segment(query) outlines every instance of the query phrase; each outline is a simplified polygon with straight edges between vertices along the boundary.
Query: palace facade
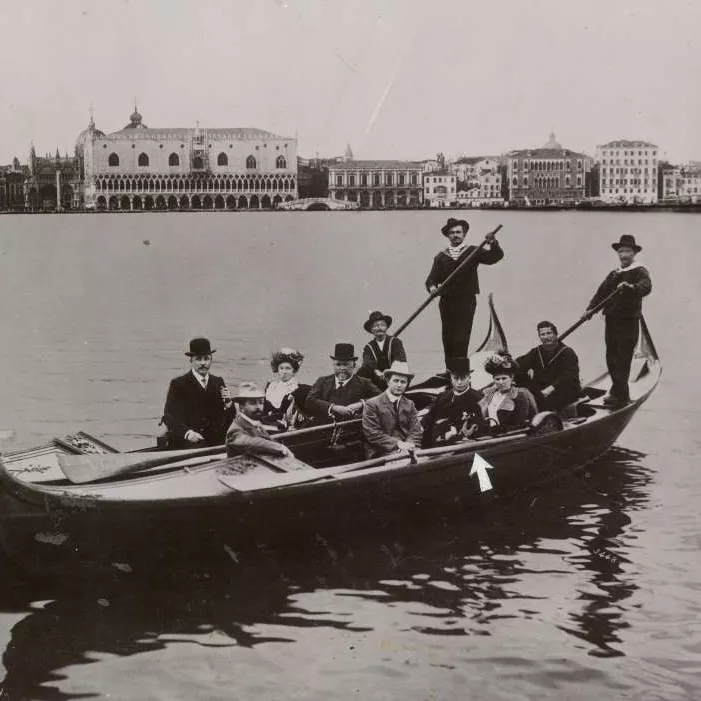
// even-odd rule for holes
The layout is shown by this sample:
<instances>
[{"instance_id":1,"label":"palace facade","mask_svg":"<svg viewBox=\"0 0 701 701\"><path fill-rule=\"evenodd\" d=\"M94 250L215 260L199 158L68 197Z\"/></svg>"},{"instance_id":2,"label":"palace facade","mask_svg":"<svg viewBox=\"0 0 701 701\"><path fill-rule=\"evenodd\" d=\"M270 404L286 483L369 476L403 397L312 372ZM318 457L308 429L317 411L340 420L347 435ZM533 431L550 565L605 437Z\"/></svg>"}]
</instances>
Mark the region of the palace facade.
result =
<instances>
[{"instance_id":1,"label":"palace facade","mask_svg":"<svg viewBox=\"0 0 701 701\"><path fill-rule=\"evenodd\" d=\"M664 168L661 174L662 186L662 198L664 202L672 204L696 204L701 202L701 166L690 164L679 167L672 167Z\"/></svg>"},{"instance_id":2,"label":"palace facade","mask_svg":"<svg viewBox=\"0 0 701 701\"><path fill-rule=\"evenodd\" d=\"M658 160L659 147L651 143L643 141L618 140L597 146L597 161L600 165L600 198L607 203L653 204L658 201Z\"/></svg>"},{"instance_id":3,"label":"palace facade","mask_svg":"<svg viewBox=\"0 0 701 701\"><path fill-rule=\"evenodd\" d=\"M538 205L561 204L574 204L584 199L587 175L591 169L592 159L585 154L565 149L556 141L553 132L548 143L542 148L511 151L507 156L508 160L508 178L510 201L515 204Z\"/></svg>"},{"instance_id":4,"label":"palace facade","mask_svg":"<svg viewBox=\"0 0 701 701\"><path fill-rule=\"evenodd\" d=\"M360 203L360 207L387 208L418 207L422 205L423 184L422 180L423 168L421 163L409 161L383 160L347 160L329 166L329 197Z\"/></svg>"},{"instance_id":5,"label":"palace facade","mask_svg":"<svg viewBox=\"0 0 701 701\"><path fill-rule=\"evenodd\" d=\"M141 114L136 109L125 128L108 135L97 129L91 117L89 127L77 138L76 153L83 178L84 205L87 209L110 210L260 209L273 207L281 202L297 199L297 140L254 128L149 128L143 122Z\"/></svg>"}]
</instances>

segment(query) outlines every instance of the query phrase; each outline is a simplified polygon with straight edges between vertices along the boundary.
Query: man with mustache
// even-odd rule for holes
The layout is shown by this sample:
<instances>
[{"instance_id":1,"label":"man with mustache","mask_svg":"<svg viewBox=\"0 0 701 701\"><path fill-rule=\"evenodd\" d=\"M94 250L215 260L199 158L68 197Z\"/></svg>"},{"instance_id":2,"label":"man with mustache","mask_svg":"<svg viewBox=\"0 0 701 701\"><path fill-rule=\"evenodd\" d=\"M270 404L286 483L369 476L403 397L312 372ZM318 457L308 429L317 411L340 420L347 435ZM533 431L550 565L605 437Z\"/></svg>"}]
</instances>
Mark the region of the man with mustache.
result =
<instances>
[{"instance_id":1,"label":"man with mustache","mask_svg":"<svg viewBox=\"0 0 701 701\"><path fill-rule=\"evenodd\" d=\"M348 420L361 415L364 401L380 394L380 390L369 380L355 374L357 358L353 344L348 343L337 343L334 352L330 357L333 361L334 374L317 378L307 397L304 412L313 417L317 423L328 423L339 420Z\"/></svg>"},{"instance_id":2,"label":"man with mustache","mask_svg":"<svg viewBox=\"0 0 701 701\"><path fill-rule=\"evenodd\" d=\"M168 446L176 449L196 448L223 443L227 427L230 423L235 412L229 390L223 379L210 373L214 352L207 338L198 337L191 340L186 355L190 358L191 370L185 374L172 380L169 387L164 410L163 421L168 428Z\"/></svg>"},{"instance_id":3,"label":"man with mustache","mask_svg":"<svg viewBox=\"0 0 701 701\"><path fill-rule=\"evenodd\" d=\"M242 382L233 400L238 404L238 412L226 434L226 448L228 456L245 454L250 455L264 454L284 457L292 455L291 451L285 446L271 439L266 429L260 422L262 416L265 396L253 382Z\"/></svg>"},{"instance_id":4,"label":"man with mustache","mask_svg":"<svg viewBox=\"0 0 701 701\"><path fill-rule=\"evenodd\" d=\"M450 245L435 256L431 270L425 284L429 294L438 291L440 298L439 307L442 325L442 336L446 366L451 358L468 357L468 348L476 306L476 295L480 292L477 271L478 264L492 265L504 258L504 253L493 233L487 234L488 244L468 265L462 268L443 290L442 285L446 278L477 248L466 244L465 238L470 226L467 221L449 218L446 224L440 231L450 240Z\"/></svg>"}]
</instances>

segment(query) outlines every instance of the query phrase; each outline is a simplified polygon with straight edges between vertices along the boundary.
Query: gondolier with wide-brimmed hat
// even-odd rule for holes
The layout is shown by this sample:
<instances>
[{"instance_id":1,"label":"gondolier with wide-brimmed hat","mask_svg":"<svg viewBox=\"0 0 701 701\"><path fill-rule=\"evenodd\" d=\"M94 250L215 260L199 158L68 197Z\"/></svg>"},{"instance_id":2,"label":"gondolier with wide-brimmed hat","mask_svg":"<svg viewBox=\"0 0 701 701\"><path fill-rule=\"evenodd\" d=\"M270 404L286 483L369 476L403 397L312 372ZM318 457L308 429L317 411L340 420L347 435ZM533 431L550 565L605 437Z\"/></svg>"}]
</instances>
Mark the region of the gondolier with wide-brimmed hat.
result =
<instances>
[{"instance_id":1,"label":"gondolier with wide-brimmed hat","mask_svg":"<svg viewBox=\"0 0 701 701\"><path fill-rule=\"evenodd\" d=\"M215 351L211 346L209 339L202 337L196 337L191 340L185 355L189 358L191 367L187 373L171 380L165 404L163 421L168 428L168 446L172 448L190 448L221 444L224 440L226 431L235 413L229 391L223 379L210 373Z\"/></svg>"},{"instance_id":2,"label":"gondolier with wide-brimmed hat","mask_svg":"<svg viewBox=\"0 0 701 701\"><path fill-rule=\"evenodd\" d=\"M368 319L364 322L363 328L374 337L364 346L362 354L362 363L357 375L369 379L380 389L386 389L387 383L383 374L395 361L406 362L407 358L402 341L389 334L388 330L392 323L392 317L377 310L369 313Z\"/></svg>"},{"instance_id":3,"label":"gondolier with wide-brimmed hat","mask_svg":"<svg viewBox=\"0 0 701 701\"><path fill-rule=\"evenodd\" d=\"M487 243L470 262L460 269L453 279L442 290L441 285L451 273L457 269L466 258L472 254L476 247L467 244L465 240L469 225L467 221L450 218L441 229L442 233L450 242L448 247L440 251L434 258L433 265L425 284L429 293L437 292L440 297L439 307L442 325L442 338L446 363L452 358L467 356L476 304L476 295L480 292L477 270L479 264L492 265L504 258L504 253L493 233L487 234Z\"/></svg>"},{"instance_id":4,"label":"gondolier with wide-brimmed hat","mask_svg":"<svg viewBox=\"0 0 701 701\"><path fill-rule=\"evenodd\" d=\"M642 314L642 298L651 292L652 286L648 270L634 259L643 248L637 243L633 235L623 234L618 241L610 244L618 255L620 266L608 274L590 301L582 318L591 318L593 309L615 291L617 292L603 308L605 323L606 362L613 383L609 393L603 400L605 405L611 408L620 408L630 402L628 383L633 356L639 335L640 318Z\"/></svg>"}]
</instances>

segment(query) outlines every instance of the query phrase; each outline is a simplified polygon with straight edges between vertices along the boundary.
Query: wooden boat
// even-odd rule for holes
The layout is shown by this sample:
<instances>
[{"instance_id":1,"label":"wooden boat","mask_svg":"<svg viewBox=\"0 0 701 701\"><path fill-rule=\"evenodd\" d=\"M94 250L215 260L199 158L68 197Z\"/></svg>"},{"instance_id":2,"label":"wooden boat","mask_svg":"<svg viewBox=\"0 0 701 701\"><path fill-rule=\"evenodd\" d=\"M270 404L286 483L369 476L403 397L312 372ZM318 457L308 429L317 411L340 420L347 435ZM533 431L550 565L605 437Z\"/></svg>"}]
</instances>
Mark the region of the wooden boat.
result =
<instances>
[{"instance_id":1,"label":"wooden boat","mask_svg":"<svg viewBox=\"0 0 701 701\"><path fill-rule=\"evenodd\" d=\"M584 467L607 451L658 384L661 365L645 322L641 319L641 334L631 373L631 404L614 411L593 400L581 400L569 420L546 414L525 430L419 451L414 458L361 460L362 438L358 421L293 431L278 438L292 449L295 459L274 461L246 456L231 458L210 449L209 454L189 452L164 458L168 462L138 464L154 457L154 452L72 456L62 445L7 455L0 466L0 544L12 556L44 564L67 559L122 559L145 547L151 552L217 537L226 539L265 538L302 529L349 522L371 511L413 509L444 501L473 503L509 495ZM110 463L127 462L131 470L117 478L75 485L59 471ZM491 305L490 331L477 354L505 348L506 339ZM427 403L445 380L438 376L412 389L418 405ZM589 397L601 397L610 381L606 373L586 386Z\"/></svg>"}]
</instances>

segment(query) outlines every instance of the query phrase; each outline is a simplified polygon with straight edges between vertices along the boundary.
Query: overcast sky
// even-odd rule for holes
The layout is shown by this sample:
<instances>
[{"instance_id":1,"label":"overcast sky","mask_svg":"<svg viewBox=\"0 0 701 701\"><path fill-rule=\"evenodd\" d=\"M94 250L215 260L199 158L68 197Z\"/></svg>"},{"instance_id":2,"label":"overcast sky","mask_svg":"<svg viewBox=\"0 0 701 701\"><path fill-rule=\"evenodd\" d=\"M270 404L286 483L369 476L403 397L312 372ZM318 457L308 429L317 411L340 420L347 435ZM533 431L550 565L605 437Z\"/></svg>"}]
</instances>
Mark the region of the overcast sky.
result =
<instances>
[{"instance_id":1,"label":"overcast sky","mask_svg":"<svg viewBox=\"0 0 701 701\"><path fill-rule=\"evenodd\" d=\"M619 138L643 139L657 143L673 162L701 158L701 4L698 0L481 0L146 0L31 0L2 3L0 163L8 163L16 154L25 162L31 140L39 152L72 150L77 135L87 124L91 104L98 127L107 133L127 125L136 98L146 125L154 127L193 126L254 126L299 138L300 155L339 155L350 142L356 158L427 158L437 153L496 154L512 149L541 146L553 128L563 146L594 154L596 144Z\"/></svg>"}]
</instances>

